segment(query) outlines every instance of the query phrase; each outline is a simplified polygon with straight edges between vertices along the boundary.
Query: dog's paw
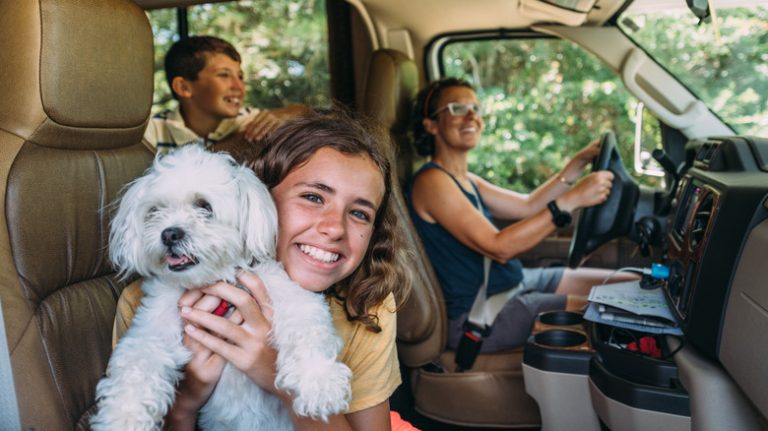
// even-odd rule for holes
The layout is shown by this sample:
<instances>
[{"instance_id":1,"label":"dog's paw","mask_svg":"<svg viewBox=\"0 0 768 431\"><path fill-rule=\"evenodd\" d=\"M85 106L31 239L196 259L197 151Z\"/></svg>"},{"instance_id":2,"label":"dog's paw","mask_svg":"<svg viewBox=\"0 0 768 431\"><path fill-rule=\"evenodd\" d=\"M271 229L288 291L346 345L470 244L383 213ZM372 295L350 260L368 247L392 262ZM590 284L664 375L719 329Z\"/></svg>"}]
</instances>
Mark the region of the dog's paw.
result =
<instances>
[{"instance_id":1,"label":"dog's paw","mask_svg":"<svg viewBox=\"0 0 768 431\"><path fill-rule=\"evenodd\" d=\"M163 425L162 418L157 419L147 414L136 414L120 409L100 407L98 413L90 419L91 429L94 431L112 431L116 430L127 431L158 431L162 429Z\"/></svg>"},{"instance_id":2,"label":"dog's paw","mask_svg":"<svg viewBox=\"0 0 768 431\"><path fill-rule=\"evenodd\" d=\"M302 380L292 391L295 396L293 404L293 409L297 415L309 417L326 421L329 416L345 412L351 397L351 382L352 372L344 363L329 361L325 365L317 368L321 368L325 371L319 374L313 379Z\"/></svg>"},{"instance_id":3,"label":"dog's paw","mask_svg":"<svg viewBox=\"0 0 768 431\"><path fill-rule=\"evenodd\" d=\"M91 428L95 431L148 431L161 430L163 425L163 419L173 400L153 397L145 391L137 391L136 388L142 386L117 384L112 378L108 377L101 380L97 386L97 413L90 418Z\"/></svg>"}]
</instances>

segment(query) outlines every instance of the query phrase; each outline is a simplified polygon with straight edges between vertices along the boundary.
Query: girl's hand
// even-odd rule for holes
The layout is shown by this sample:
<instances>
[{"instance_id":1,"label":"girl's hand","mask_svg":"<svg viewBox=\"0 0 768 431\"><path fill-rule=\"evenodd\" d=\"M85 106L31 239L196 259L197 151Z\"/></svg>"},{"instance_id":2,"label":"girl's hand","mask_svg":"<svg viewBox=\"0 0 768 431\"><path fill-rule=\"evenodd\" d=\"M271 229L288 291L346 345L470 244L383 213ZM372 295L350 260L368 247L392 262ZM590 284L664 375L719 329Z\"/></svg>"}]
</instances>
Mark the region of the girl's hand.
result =
<instances>
[{"instance_id":1,"label":"girl's hand","mask_svg":"<svg viewBox=\"0 0 768 431\"><path fill-rule=\"evenodd\" d=\"M557 204L561 209L571 212L578 208L588 207L600 204L607 200L612 187L612 181L614 176L612 172L606 170L592 173L583 178L572 188L557 199Z\"/></svg>"},{"instance_id":2,"label":"girl's hand","mask_svg":"<svg viewBox=\"0 0 768 431\"><path fill-rule=\"evenodd\" d=\"M192 354L192 358L184 369L184 377L179 387L179 392L174 409L180 408L186 411L197 412L209 398L221 376L226 360L192 338L185 334L183 340L185 345ZM194 308L203 313L211 313L221 302L221 298L210 295L206 295L197 288L184 293L179 300L179 306L180 310ZM184 319L184 314L182 314L182 324L186 326L191 323Z\"/></svg>"},{"instance_id":3,"label":"girl's hand","mask_svg":"<svg viewBox=\"0 0 768 431\"><path fill-rule=\"evenodd\" d=\"M226 361L220 356L185 334L182 341L192 354L191 360L185 367L183 380L180 382L178 394L168 418L170 426L175 429L193 429L198 410L203 406L210 396L222 374ZM205 295L198 288L184 293L177 304L182 309L193 307L203 313L210 313L219 305L222 299L209 295ZM191 324L182 318L184 325Z\"/></svg>"},{"instance_id":4,"label":"girl's hand","mask_svg":"<svg viewBox=\"0 0 768 431\"><path fill-rule=\"evenodd\" d=\"M271 329L272 308L265 286L255 274L244 272L237 277L244 289L240 289L225 283L218 283L202 289L203 293L223 299L234 305L236 309L229 318L220 317L208 312L188 307L182 308L182 317L189 322L184 329L188 336L213 353L227 361L250 377L257 385L270 392L280 395L274 385L276 371L275 366L277 352L268 344L268 335Z\"/></svg>"}]
</instances>

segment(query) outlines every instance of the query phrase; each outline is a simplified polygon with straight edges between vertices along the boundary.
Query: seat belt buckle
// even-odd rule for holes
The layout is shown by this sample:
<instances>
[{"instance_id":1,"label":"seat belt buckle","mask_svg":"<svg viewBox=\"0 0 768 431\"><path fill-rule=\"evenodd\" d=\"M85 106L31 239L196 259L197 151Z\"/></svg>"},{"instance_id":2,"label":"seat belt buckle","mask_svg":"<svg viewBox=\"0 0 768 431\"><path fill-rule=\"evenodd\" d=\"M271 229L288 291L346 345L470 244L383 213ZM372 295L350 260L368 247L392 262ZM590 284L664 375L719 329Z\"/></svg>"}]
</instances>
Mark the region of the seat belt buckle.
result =
<instances>
[{"instance_id":1,"label":"seat belt buckle","mask_svg":"<svg viewBox=\"0 0 768 431\"><path fill-rule=\"evenodd\" d=\"M457 349L455 360L457 367L456 371L460 372L471 369L482 346L483 338L490 333L490 327L475 325L467 320L464 325L464 330Z\"/></svg>"}]
</instances>

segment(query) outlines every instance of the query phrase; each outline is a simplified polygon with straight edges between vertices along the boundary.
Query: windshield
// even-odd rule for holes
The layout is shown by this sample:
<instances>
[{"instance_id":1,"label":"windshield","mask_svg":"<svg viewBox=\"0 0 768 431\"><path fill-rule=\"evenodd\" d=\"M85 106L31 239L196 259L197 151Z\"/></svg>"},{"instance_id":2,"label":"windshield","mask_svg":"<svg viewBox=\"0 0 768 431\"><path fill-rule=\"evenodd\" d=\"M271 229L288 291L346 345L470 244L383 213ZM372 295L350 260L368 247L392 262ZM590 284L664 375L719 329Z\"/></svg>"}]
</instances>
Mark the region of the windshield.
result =
<instances>
[{"instance_id":1,"label":"windshield","mask_svg":"<svg viewBox=\"0 0 768 431\"><path fill-rule=\"evenodd\" d=\"M764 1L750 0L724 0L704 2L714 6L710 11L710 16L701 22L688 8L685 0L637 0L620 16L619 27L660 64L673 74L738 134L768 136L768 7Z\"/></svg>"}]
</instances>

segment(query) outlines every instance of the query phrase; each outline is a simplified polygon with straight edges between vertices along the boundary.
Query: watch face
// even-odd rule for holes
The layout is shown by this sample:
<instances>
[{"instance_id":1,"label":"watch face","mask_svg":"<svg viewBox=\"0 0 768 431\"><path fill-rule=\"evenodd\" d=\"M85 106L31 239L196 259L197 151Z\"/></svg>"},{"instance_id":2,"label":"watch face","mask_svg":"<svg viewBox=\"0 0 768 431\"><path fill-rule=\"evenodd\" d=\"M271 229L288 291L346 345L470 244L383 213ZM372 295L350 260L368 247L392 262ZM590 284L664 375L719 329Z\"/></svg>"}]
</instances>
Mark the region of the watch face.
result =
<instances>
[{"instance_id":1,"label":"watch face","mask_svg":"<svg viewBox=\"0 0 768 431\"><path fill-rule=\"evenodd\" d=\"M553 222L556 226L560 228L568 226L572 222L572 217L570 213L559 209L554 201L551 201L547 206L551 213L553 218Z\"/></svg>"},{"instance_id":2,"label":"watch face","mask_svg":"<svg viewBox=\"0 0 768 431\"><path fill-rule=\"evenodd\" d=\"M571 215L569 213L561 211L555 218L554 216L554 222L556 226L561 227L565 227L569 225L571 223L572 219Z\"/></svg>"}]
</instances>

